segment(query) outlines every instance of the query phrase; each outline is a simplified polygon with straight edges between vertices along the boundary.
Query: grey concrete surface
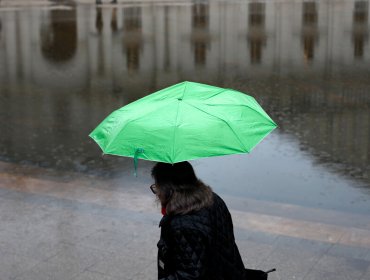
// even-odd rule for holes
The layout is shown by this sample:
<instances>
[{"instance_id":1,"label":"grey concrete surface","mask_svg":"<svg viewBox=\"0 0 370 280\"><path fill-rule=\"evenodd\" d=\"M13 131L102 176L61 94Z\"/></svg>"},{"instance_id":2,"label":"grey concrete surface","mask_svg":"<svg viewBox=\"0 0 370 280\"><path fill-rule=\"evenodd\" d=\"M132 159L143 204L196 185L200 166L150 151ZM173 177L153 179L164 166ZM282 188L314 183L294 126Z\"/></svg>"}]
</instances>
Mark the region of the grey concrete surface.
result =
<instances>
[{"instance_id":1,"label":"grey concrete surface","mask_svg":"<svg viewBox=\"0 0 370 280\"><path fill-rule=\"evenodd\" d=\"M159 235L158 222L161 216L153 197L147 188L150 182L146 179L132 177L132 182L125 182L125 187L119 187L123 184L118 180L104 180L87 176L69 176L74 179L62 182L38 175L41 171L35 172L36 176L9 172L12 164L0 163L0 169L8 172L0 172L0 280L35 280L53 279L64 280L100 279L104 280L119 279L156 279L156 245ZM266 206L263 214L254 211L253 206L243 209L240 205L240 198L224 197L233 215L236 240L246 266L265 270L276 267L277 271L271 274L269 279L274 280L301 279L305 280L322 279L369 279L370 271L370 230L365 225L366 217L351 213L353 219L362 220L360 224L354 223L355 227L347 220L340 223L340 218L344 213L337 212L335 217L335 212L321 209L306 209L319 213L311 219L305 219L305 215L291 215L299 206L278 205L264 200ZM292 211L278 212L273 210L277 208L293 209ZM335 225L328 223L328 213L332 216ZM318 220L321 214L323 221Z\"/></svg>"}]
</instances>

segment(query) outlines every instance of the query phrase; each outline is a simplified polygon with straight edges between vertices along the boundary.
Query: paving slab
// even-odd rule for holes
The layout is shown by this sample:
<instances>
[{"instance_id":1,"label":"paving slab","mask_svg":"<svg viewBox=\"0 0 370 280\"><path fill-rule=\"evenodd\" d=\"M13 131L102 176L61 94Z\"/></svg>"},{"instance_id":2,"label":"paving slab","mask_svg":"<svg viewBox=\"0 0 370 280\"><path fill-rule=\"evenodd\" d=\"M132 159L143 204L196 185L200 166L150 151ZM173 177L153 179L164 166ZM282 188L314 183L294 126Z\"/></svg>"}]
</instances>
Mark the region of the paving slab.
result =
<instances>
[{"instance_id":1,"label":"paving slab","mask_svg":"<svg viewBox=\"0 0 370 280\"><path fill-rule=\"evenodd\" d=\"M369 268L370 262L365 260L345 257L340 257L328 255L323 255L315 266L315 270L324 271L345 275L349 279L360 279L367 270Z\"/></svg>"},{"instance_id":2,"label":"paving slab","mask_svg":"<svg viewBox=\"0 0 370 280\"><path fill-rule=\"evenodd\" d=\"M46 262L42 262L34 267L32 270L27 271L23 273L19 276L14 279L17 280L59 280L57 279L71 280L83 271L85 270L75 266L64 266L54 263Z\"/></svg>"},{"instance_id":3,"label":"paving slab","mask_svg":"<svg viewBox=\"0 0 370 280\"><path fill-rule=\"evenodd\" d=\"M72 279L75 280L117 280L122 278L113 278L108 276L101 273L88 271L85 271L81 273L74 278Z\"/></svg>"},{"instance_id":4,"label":"paving slab","mask_svg":"<svg viewBox=\"0 0 370 280\"><path fill-rule=\"evenodd\" d=\"M370 267L369 267L360 280L366 280L370 279Z\"/></svg>"},{"instance_id":5,"label":"paving slab","mask_svg":"<svg viewBox=\"0 0 370 280\"><path fill-rule=\"evenodd\" d=\"M275 247L274 251L260 264L260 269L264 270L268 270L275 267L278 271L271 273L271 279L269 276L269 280L279 279L283 280L292 279L303 279L306 274L309 273L319 260L322 254L302 250L298 250L294 248L287 248Z\"/></svg>"},{"instance_id":6,"label":"paving slab","mask_svg":"<svg viewBox=\"0 0 370 280\"><path fill-rule=\"evenodd\" d=\"M359 280L363 279L363 275L365 275L369 268L369 262L364 260L347 258L342 257L338 257L327 255L323 255L320 259L316 265L312 269L305 277L304 280L319 279L344 279Z\"/></svg>"},{"instance_id":7,"label":"paving slab","mask_svg":"<svg viewBox=\"0 0 370 280\"><path fill-rule=\"evenodd\" d=\"M21 256L20 255L0 250L0 272L1 280L8 280L13 279L18 276L24 273L35 266L39 263L39 261L31 257L27 257Z\"/></svg>"},{"instance_id":8,"label":"paving slab","mask_svg":"<svg viewBox=\"0 0 370 280\"><path fill-rule=\"evenodd\" d=\"M262 266L260 265L266 261L266 260L270 255L274 249L275 247L272 245L265 244L257 242L255 242L247 240L237 240L237 244L244 263L247 268L254 269L258 269Z\"/></svg>"},{"instance_id":9,"label":"paving slab","mask_svg":"<svg viewBox=\"0 0 370 280\"><path fill-rule=\"evenodd\" d=\"M128 232L124 234L123 233L119 234L111 232L105 230L103 231L98 231L92 234L81 240L78 244L82 245L89 248L93 248L98 250L103 251L114 253L120 253L124 252L126 247L133 239L132 235Z\"/></svg>"},{"instance_id":10,"label":"paving slab","mask_svg":"<svg viewBox=\"0 0 370 280\"><path fill-rule=\"evenodd\" d=\"M142 255L138 258L136 257L134 258L129 255L122 252L122 254L118 255L117 254L109 256L88 269L88 271L97 272L114 278L132 279L138 279L137 276L142 270L152 266L153 262L153 256L147 255ZM153 270L152 276L157 273Z\"/></svg>"},{"instance_id":11,"label":"paving slab","mask_svg":"<svg viewBox=\"0 0 370 280\"><path fill-rule=\"evenodd\" d=\"M343 257L348 257L356 259L361 259L366 261L370 261L370 249L361 247L344 245L342 244L334 244L327 252L328 255Z\"/></svg>"},{"instance_id":12,"label":"paving slab","mask_svg":"<svg viewBox=\"0 0 370 280\"><path fill-rule=\"evenodd\" d=\"M322 255L324 254L334 246L332 243L326 242L321 242L319 241L293 237L280 235L282 236L278 236L274 243L276 250L283 248L293 249L299 251L303 251L313 253L318 255Z\"/></svg>"}]
</instances>

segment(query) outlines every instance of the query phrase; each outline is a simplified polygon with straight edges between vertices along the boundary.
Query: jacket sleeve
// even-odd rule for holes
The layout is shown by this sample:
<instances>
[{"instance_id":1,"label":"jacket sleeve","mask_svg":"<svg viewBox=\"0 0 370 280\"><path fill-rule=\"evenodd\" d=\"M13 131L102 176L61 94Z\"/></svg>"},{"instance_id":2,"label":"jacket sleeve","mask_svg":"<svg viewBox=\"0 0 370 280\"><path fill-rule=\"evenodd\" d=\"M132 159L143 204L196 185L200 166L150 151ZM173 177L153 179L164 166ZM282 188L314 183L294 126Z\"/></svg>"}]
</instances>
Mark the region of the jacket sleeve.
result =
<instances>
[{"instance_id":1,"label":"jacket sleeve","mask_svg":"<svg viewBox=\"0 0 370 280\"><path fill-rule=\"evenodd\" d=\"M207 265L207 242L206 238L203 233L198 230L186 228L187 229L177 229L173 231L173 242L174 246L173 250L173 254L174 272L166 278L162 278L159 280L191 280L202 279L202 276L206 273Z\"/></svg>"}]
</instances>

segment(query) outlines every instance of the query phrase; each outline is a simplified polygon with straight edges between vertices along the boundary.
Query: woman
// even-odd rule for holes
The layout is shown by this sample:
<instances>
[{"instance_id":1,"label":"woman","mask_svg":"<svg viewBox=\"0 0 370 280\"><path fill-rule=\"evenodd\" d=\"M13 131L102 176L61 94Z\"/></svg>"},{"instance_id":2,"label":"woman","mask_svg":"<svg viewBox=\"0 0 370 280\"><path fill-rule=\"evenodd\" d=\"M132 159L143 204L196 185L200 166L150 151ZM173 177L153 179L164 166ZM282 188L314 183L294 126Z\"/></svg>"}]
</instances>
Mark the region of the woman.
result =
<instances>
[{"instance_id":1,"label":"woman","mask_svg":"<svg viewBox=\"0 0 370 280\"><path fill-rule=\"evenodd\" d=\"M158 279L163 280L238 280L246 279L244 266L234 239L233 226L231 216L225 203L217 194L213 193L211 188L197 178L191 165L187 162L175 163L177 164L157 163L152 170L152 175L155 181L151 188L161 204L163 217L160 223L161 235L158 244Z\"/></svg>"}]
</instances>

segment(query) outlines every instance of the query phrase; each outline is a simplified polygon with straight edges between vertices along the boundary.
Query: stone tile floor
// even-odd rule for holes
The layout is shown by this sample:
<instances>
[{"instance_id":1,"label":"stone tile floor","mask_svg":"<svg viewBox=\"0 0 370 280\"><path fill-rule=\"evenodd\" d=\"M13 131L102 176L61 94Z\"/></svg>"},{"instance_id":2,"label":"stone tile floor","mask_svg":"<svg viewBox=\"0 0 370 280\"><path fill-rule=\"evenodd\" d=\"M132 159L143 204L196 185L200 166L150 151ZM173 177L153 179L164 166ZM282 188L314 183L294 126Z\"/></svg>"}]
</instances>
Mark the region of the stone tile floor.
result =
<instances>
[{"instance_id":1,"label":"stone tile floor","mask_svg":"<svg viewBox=\"0 0 370 280\"><path fill-rule=\"evenodd\" d=\"M143 280L156 279L156 245L159 235L158 222L162 216L158 213L158 208L147 188L150 182L142 178L132 178L104 180L87 176L72 176L67 180L60 180L43 174L43 170L35 170L26 174L10 171L16 168L10 164L0 163L0 280L88 280L138 279ZM269 275L270 280L300 279L305 280L323 279L334 280L370 280L370 220L368 216L317 209L310 209L295 205L289 205L231 197L224 197L231 211L234 221L236 239L246 266L265 270L276 267L277 271Z\"/></svg>"}]
</instances>

